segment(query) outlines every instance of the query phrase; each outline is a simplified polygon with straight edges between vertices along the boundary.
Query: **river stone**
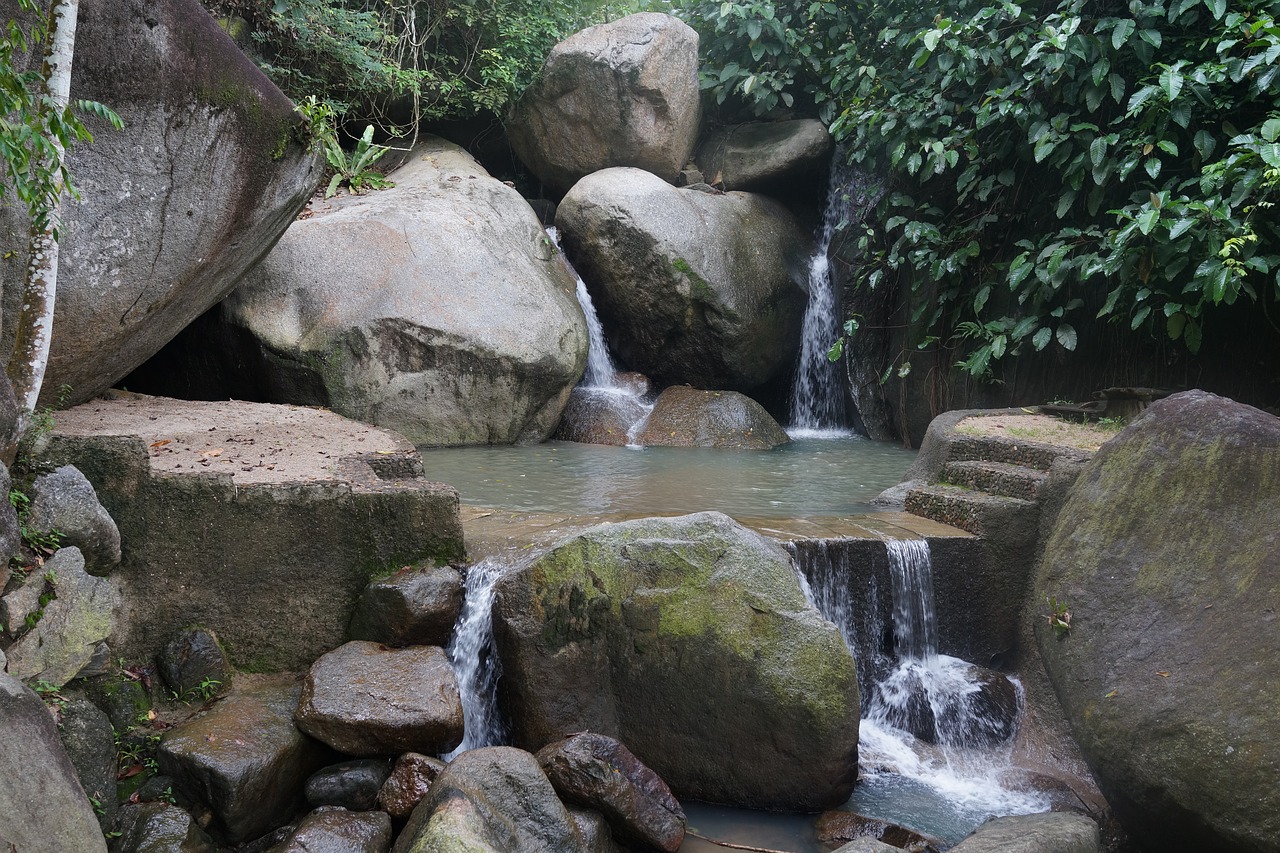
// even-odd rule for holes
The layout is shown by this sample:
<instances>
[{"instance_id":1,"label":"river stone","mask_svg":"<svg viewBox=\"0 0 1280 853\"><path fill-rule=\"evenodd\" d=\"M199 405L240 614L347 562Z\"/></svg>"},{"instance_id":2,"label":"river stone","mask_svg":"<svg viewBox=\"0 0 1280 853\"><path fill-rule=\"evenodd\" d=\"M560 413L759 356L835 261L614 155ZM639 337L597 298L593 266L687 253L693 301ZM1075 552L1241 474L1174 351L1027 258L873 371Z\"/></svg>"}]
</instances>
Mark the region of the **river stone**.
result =
<instances>
[{"instance_id":1,"label":"river stone","mask_svg":"<svg viewBox=\"0 0 1280 853\"><path fill-rule=\"evenodd\" d=\"M823 123L815 119L797 119L778 122L757 122L725 127L709 133L698 147L697 160L709 183L726 190L794 191L797 186L821 186L820 175L828 166L833 146L831 137Z\"/></svg>"},{"instance_id":2,"label":"river stone","mask_svg":"<svg viewBox=\"0 0 1280 853\"><path fill-rule=\"evenodd\" d=\"M1280 851L1280 718L1275 711L1280 689L1280 526L1280 421L1272 415L1202 391L1190 391L1157 402L1095 455L1073 485L1045 546L1030 599L1042 658L1080 746L1114 812L1131 835L1156 848ZM1048 598L1071 611L1071 629L1061 636L1047 624Z\"/></svg>"},{"instance_id":3,"label":"river stone","mask_svg":"<svg viewBox=\"0 0 1280 853\"><path fill-rule=\"evenodd\" d=\"M898 853L902 848L894 847L873 838L864 837L852 841L837 848L833 853Z\"/></svg>"},{"instance_id":4,"label":"river stone","mask_svg":"<svg viewBox=\"0 0 1280 853\"><path fill-rule=\"evenodd\" d=\"M859 705L854 660L836 628L807 604L787 553L778 545L716 512L673 518L642 519L596 527L565 540L531 564L499 580L495 609L495 633L504 671L499 687L517 744L537 749L576 731L600 732L623 742L679 796L751 807L801 811L833 806L847 798L856 775Z\"/></svg>"},{"instance_id":5,"label":"river stone","mask_svg":"<svg viewBox=\"0 0 1280 853\"><path fill-rule=\"evenodd\" d=\"M585 850L589 853L628 853L629 848L620 847L614 840L611 827L604 815L594 810L566 805L566 809L576 825L584 843Z\"/></svg>"},{"instance_id":6,"label":"river stone","mask_svg":"<svg viewBox=\"0 0 1280 853\"><path fill-rule=\"evenodd\" d=\"M32 484L30 505L26 523L31 530L43 534L55 531L60 535L59 542L62 546L76 546L85 558L85 569L92 575L105 576L121 561L120 533L115 522L99 501L96 492L85 476L73 466L65 465L48 474L37 477Z\"/></svg>"},{"instance_id":7,"label":"river stone","mask_svg":"<svg viewBox=\"0 0 1280 853\"><path fill-rule=\"evenodd\" d=\"M489 747L469 751L457 756L435 780L423 801L416 807L393 847L393 853L443 853L449 851L472 853L510 853L516 851L555 853L588 853L576 823L558 797L532 754L509 747Z\"/></svg>"},{"instance_id":8,"label":"river stone","mask_svg":"<svg viewBox=\"0 0 1280 853\"><path fill-rule=\"evenodd\" d=\"M395 754L402 752L446 753L459 745L463 736L462 708L456 678L442 648L422 646L394 649L370 641L351 641L319 658L307 674L295 720L301 730L341 752L353 755Z\"/></svg>"},{"instance_id":9,"label":"river stone","mask_svg":"<svg viewBox=\"0 0 1280 853\"><path fill-rule=\"evenodd\" d=\"M326 407L357 420L394 429L418 445L476 445L542 441L550 436L585 365L588 341L584 316L575 298L576 285L536 217L519 193L491 176L463 149L435 137L424 137L405 164L391 174L395 188L314 202L311 216L294 224L262 263L252 270L214 318L207 337L183 338L197 361L181 382L203 382L210 350L219 353L228 384L217 391L237 397Z\"/></svg>"},{"instance_id":10,"label":"river stone","mask_svg":"<svg viewBox=\"0 0 1280 853\"><path fill-rule=\"evenodd\" d=\"M929 666L918 662L902 662L879 683L880 692L876 699L879 714L890 724L927 743L939 743L959 747L992 747L1007 741L1016 733L1019 705L1017 689L1006 675L948 656L939 654Z\"/></svg>"},{"instance_id":11,"label":"river stone","mask_svg":"<svg viewBox=\"0 0 1280 853\"><path fill-rule=\"evenodd\" d=\"M644 417L648 408L639 396L612 388L590 388L578 386L574 388L554 437L558 440L605 445L624 446L628 444L630 428Z\"/></svg>"},{"instance_id":12,"label":"river stone","mask_svg":"<svg viewBox=\"0 0 1280 853\"><path fill-rule=\"evenodd\" d=\"M702 447L765 450L789 443L790 437L759 403L740 393L729 391L706 391L684 386L672 386L662 392L644 425L635 438L635 443L646 446Z\"/></svg>"},{"instance_id":13,"label":"river stone","mask_svg":"<svg viewBox=\"0 0 1280 853\"><path fill-rule=\"evenodd\" d=\"M6 781L0 785L0 851L75 851L79 853L106 853L107 848L93 811L58 735L53 717L38 696L14 677L0 671L0 778Z\"/></svg>"},{"instance_id":14,"label":"river stone","mask_svg":"<svg viewBox=\"0 0 1280 853\"><path fill-rule=\"evenodd\" d=\"M118 764L113 728L110 719L90 701L82 696L71 696L60 708L59 736L74 767L82 787L90 800L100 805L99 821L104 830L108 829L119 807L116 788Z\"/></svg>"},{"instance_id":15,"label":"river stone","mask_svg":"<svg viewBox=\"0 0 1280 853\"><path fill-rule=\"evenodd\" d=\"M231 687L232 669L215 633L202 627L190 627L179 632L167 645L157 660L159 671L171 690L184 700L207 699L226 692Z\"/></svg>"},{"instance_id":16,"label":"river stone","mask_svg":"<svg viewBox=\"0 0 1280 853\"><path fill-rule=\"evenodd\" d=\"M633 166L672 182L689 157L697 138L700 116L698 73L698 34L676 17L658 13L640 13L582 30L554 47L543 68L513 109L505 127L516 154L544 184L561 193L587 174L612 166Z\"/></svg>"},{"instance_id":17,"label":"river stone","mask_svg":"<svg viewBox=\"0 0 1280 853\"><path fill-rule=\"evenodd\" d=\"M385 759L359 759L329 766L318 771L307 780L304 791L308 803L313 807L326 806L338 806L355 811L371 810L376 808L380 789L387 780L391 772L390 762Z\"/></svg>"},{"instance_id":18,"label":"river stone","mask_svg":"<svg viewBox=\"0 0 1280 853\"><path fill-rule=\"evenodd\" d=\"M365 590L357 603L348 632L350 639L374 641L394 646L421 645L446 645L463 604L463 580L459 571L449 566L424 568L407 567L385 579L373 582Z\"/></svg>"},{"instance_id":19,"label":"river stone","mask_svg":"<svg viewBox=\"0 0 1280 853\"><path fill-rule=\"evenodd\" d=\"M1098 827L1092 819L1082 815L1069 813L1046 813L1039 814L994 818L981 825L973 833L951 849L951 853L1099 853L1101 849ZM1201 850L1206 848L1179 845L1168 849Z\"/></svg>"},{"instance_id":20,"label":"river stone","mask_svg":"<svg viewBox=\"0 0 1280 853\"><path fill-rule=\"evenodd\" d=\"M229 845L256 838L283 824L302 803L305 779L329 761L331 754L323 745L300 732L292 722L302 688L296 683L247 684L242 676L233 692L200 714L166 732L158 748L157 759L162 772L177 779L177 789L183 796L211 810L214 818L210 831Z\"/></svg>"},{"instance_id":21,"label":"river stone","mask_svg":"<svg viewBox=\"0 0 1280 853\"><path fill-rule=\"evenodd\" d=\"M304 121L293 105L242 52L196 0L81 0L70 98L98 100L114 109L124 121L123 131L90 119L95 141L75 144L67 162L79 195L63 201L57 300L50 355L40 405L55 405L65 384L72 404L95 397L154 354L190 322L225 297L292 222L320 181L319 153L308 146ZM28 225L17 204L0 209L0 245L21 248L0 258L0 280L17 283L24 278ZM10 352L22 288L4 287L3 352Z\"/></svg>"},{"instance_id":22,"label":"river stone","mask_svg":"<svg viewBox=\"0 0 1280 853\"><path fill-rule=\"evenodd\" d=\"M112 636L122 604L121 595L111 580L91 576L84 570L84 559L77 547L60 548L42 568L47 577L52 572L56 597L47 603L37 624L8 650L8 671L17 678L46 681L56 687L61 687L77 675L92 659L98 644Z\"/></svg>"},{"instance_id":23,"label":"river stone","mask_svg":"<svg viewBox=\"0 0 1280 853\"><path fill-rule=\"evenodd\" d=\"M162 802L128 803L121 808L115 830L121 834L111 844L111 853L216 853L216 846L186 811L174 805Z\"/></svg>"},{"instance_id":24,"label":"river stone","mask_svg":"<svg viewBox=\"0 0 1280 853\"><path fill-rule=\"evenodd\" d=\"M537 753L539 763L563 802L597 810L605 816L618 839L628 846L677 853L684 839L687 820L683 810L665 783L617 740L600 734L581 733L546 746Z\"/></svg>"},{"instance_id":25,"label":"river stone","mask_svg":"<svg viewBox=\"0 0 1280 853\"><path fill-rule=\"evenodd\" d=\"M807 298L807 266L812 242L782 205L764 196L745 193L714 194L676 188L640 169L617 168L600 171L577 182L556 213L562 240L588 287L611 347L625 364L651 377L660 387L680 384L749 392L791 371L798 351L800 326Z\"/></svg>"},{"instance_id":26,"label":"river stone","mask_svg":"<svg viewBox=\"0 0 1280 853\"><path fill-rule=\"evenodd\" d=\"M938 850L944 846L941 842L903 826L856 813L836 810L823 813L816 821L815 830L818 841L823 844L843 844L862 838L873 839L887 845L894 850L908 849L917 851Z\"/></svg>"},{"instance_id":27,"label":"river stone","mask_svg":"<svg viewBox=\"0 0 1280 853\"><path fill-rule=\"evenodd\" d=\"M342 809L322 809L308 814L284 842L272 848L270 853L387 853L392 843L392 828L390 816L380 811L349 811Z\"/></svg>"},{"instance_id":28,"label":"river stone","mask_svg":"<svg viewBox=\"0 0 1280 853\"><path fill-rule=\"evenodd\" d=\"M390 775L379 791L377 801L378 807L395 818L407 818L429 789L432 782L446 766L442 760L416 753L405 753L397 758Z\"/></svg>"}]
</instances>

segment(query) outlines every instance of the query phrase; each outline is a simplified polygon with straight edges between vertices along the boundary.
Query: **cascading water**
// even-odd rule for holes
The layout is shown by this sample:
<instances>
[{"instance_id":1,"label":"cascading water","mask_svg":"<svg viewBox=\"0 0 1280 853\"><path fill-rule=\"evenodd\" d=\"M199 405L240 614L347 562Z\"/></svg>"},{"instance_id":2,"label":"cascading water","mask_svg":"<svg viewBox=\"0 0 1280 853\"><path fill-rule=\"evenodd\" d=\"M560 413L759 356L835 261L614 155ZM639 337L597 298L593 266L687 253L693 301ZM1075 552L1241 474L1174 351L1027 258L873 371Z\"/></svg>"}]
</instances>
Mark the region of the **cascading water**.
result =
<instances>
[{"instance_id":1,"label":"cascading water","mask_svg":"<svg viewBox=\"0 0 1280 853\"><path fill-rule=\"evenodd\" d=\"M809 268L809 298L803 320L800 356L791 398L792 424L788 431L793 436L848 436L844 389L839 365L829 360L826 353L840 335L839 303L831 274L828 255L833 239L849 218L850 194L847 187L853 173L836 165L843 159L837 156L830 178L821 234Z\"/></svg>"},{"instance_id":2,"label":"cascading water","mask_svg":"<svg viewBox=\"0 0 1280 853\"><path fill-rule=\"evenodd\" d=\"M1022 699L1020 684L995 673L986 673L959 659L939 654L929 548L925 540L892 540L885 542L891 583L894 656L890 659L876 643L884 632L876 622L880 608L871 585L865 601L856 601L849 591L853 582L847 559L831 559L827 547L807 548L802 556L792 547L809 601L828 619L838 624L857 660L864 701L859 750L860 780L848 805L851 810L905 824L954 841L990 816L1046 811L1049 802L1040 794L1007 789L999 778L1010 766L1013 721Z\"/></svg>"},{"instance_id":3,"label":"cascading water","mask_svg":"<svg viewBox=\"0 0 1280 853\"><path fill-rule=\"evenodd\" d=\"M446 652L458 682L462 703L465 730L463 742L455 750L442 757L447 761L470 749L506 743L507 737L505 726L497 707L496 684L502 672L493 641L492 610L496 585L508 568L496 560L483 560L467 569L464 591L464 603Z\"/></svg>"}]
</instances>

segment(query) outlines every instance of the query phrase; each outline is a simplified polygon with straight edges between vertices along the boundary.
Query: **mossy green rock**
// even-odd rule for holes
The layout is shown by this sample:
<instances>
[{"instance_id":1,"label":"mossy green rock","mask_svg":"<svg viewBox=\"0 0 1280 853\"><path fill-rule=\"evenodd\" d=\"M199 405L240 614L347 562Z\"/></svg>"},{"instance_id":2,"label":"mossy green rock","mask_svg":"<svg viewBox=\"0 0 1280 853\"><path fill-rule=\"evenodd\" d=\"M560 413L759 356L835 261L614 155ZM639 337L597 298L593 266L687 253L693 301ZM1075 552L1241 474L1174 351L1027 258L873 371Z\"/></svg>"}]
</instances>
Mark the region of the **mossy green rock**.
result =
<instances>
[{"instance_id":1,"label":"mossy green rock","mask_svg":"<svg viewBox=\"0 0 1280 853\"><path fill-rule=\"evenodd\" d=\"M573 732L588 730L617 738L683 798L784 810L813 810L837 804L847 797L856 775L859 699L853 658L836 629L807 604L787 555L779 546L716 512L681 517L644 519L593 528L571 538L499 583L494 625L504 670L501 688L517 744L533 750Z\"/></svg>"},{"instance_id":2,"label":"mossy green rock","mask_svg":"<svg viewBox=\"0 0 1280 853\"><path fill-rule=\"evenodd\" d=\"M1154 850L1280 851L1280 626L1280 420L1259 410L1196 390L1160 401L1097 453L1074 485L1044 550L1036 579L1032 613L1044 662L1083 751L1110 802L1130 833ZM1070 629L1060 636L1047 624L1048 596L1071 612Z\"/></svg>"}]
</instances>

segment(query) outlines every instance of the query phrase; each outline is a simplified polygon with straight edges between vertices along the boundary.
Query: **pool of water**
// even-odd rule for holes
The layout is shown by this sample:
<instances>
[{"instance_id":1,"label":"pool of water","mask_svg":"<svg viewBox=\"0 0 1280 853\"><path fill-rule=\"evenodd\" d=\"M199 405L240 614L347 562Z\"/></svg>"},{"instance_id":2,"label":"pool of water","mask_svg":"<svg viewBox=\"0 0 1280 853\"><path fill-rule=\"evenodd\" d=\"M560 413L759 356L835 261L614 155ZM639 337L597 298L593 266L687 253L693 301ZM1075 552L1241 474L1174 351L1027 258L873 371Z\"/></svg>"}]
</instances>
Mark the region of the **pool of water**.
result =
<instances>
[{"instance_id":1,"label":"pool of water","mask_svg":"<svg viewBox=\"0 0 1280 853\"><path fill-rule=\"evenodd\" d=\"M900 482L916 454L895 444L845 436L840 438L802 438L770 451L745 451L712 449L616 447L560 442L528 446L422 449L427 478L454 485L465 504L533 512L598 513L612 512L665 514L715 510L737 517L792 518L819 516L841 516L871 512L870 500L887 488Z\"/></svg>"}]
</instances>

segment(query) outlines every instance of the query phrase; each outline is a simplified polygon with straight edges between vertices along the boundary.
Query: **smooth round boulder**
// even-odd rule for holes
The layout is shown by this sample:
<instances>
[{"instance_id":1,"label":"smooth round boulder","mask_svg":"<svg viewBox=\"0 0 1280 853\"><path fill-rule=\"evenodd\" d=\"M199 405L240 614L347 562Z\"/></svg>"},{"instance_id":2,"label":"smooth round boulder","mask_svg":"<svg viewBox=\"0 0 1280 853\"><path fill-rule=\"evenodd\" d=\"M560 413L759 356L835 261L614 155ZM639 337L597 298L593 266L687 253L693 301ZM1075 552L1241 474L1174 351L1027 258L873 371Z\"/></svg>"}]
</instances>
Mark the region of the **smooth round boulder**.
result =
<instances>
[{"instance_id":1,"label":"smooth round boulder","mask_svg":"<svg viewBox=\"0 0 1280 853\"><path fill-rule=\"evenodd\" d=\"M306 781L304 791L308 804L313 807L337 806L354 811L366 811L376 808L379 792L391 773L391 763L386 759L358 759L324 767Z\"/></svg>"},{"instance_id":2,"label":"smooth round boulder","mask_svg":"<svg viewBox=\"0 0 1280 853\"><path fill-rule=\"evenodd\" d=\"M624 446L630 443L630 429L645 417L649 408L640 397L619 388L592 388L579 386L574 389L556 432L553 437L557 440L616 446Z\"/></svg>"},{"instance_id":3,"label":"smooth round boulder","mask_svg":"<svg viewBox=\"0 0 1280 853\"><path fill-rule=\"evenodd\" d=\"M807 603L787 553L776 543L745 528L723 514L710 512L674 518L649 518L594 527L557 544L548 553L499 580L494 614L495 636L504 670L498 691L511 720L515 744L537 749L577 731L596 731L621 741L681 797L759 808L802 811L831 807L847 799L856 775L860 701L853 658L837 629Z\"/></svg>"},{"instance_id":4,"label":"smooth round boulder","mask_svg":"<svg viewBox=\"0 0 1280 853\"><path fill-rule=\"evenodd\" d=\"M1072 487L1045 546L1030 599L1041 656L1082 751L1117 817L1131 836L1156 849L1232 850L1241 853L1280 851L1280 643L1280 418L1204 391L1190 391L1156 402L1088 462ZM1050 623L1069 611L1067 630Z\"/></svg>"},{"instance_id":5,"label":"smooth round boulder","mask_svg":"<svg viewBox=\"0 0 1280 853\"><path fill-rule=\"evenodd\" d=\"M737 190L794 192L797 188L807 186L820 190L822 184L820 177L830 160L833 143L826 126L816 119L797 119L778 122L755 122L721 128L709 133L698 147L697 161L708 183L726 190Z\"/></svg>"},{"instance_id":6,"label":"smooth round boulder","mask_svg":"<svg viewBox=\"0 0 1280 853\"><path fill-rule=\"evenodd\" d=\"M364 756L397 754L402 752L445 753L459 745L463 735L462 707L457 682L444 651L438 647L419 646L395 649L370 641L351 641L319 658L307 673L294 719L299 729L345 754Z\"/></svg>"},{"instance_id":7,"label":"smooth round boulder","mask_svg":"<svg viewBox=\"0 0 1280 853\"><path fill-rule=\"evenodd\" d=\"M550 188L562 194L584 175L612 166L633 166L672 182L688 159L697 138L700 116L698 73L698 35L691 27L673 16L657 13L639 13L580 31L552 49L541 72L514 107L505 127L517 156Z\"/></svg>"},{"instance_id":8,"label":"smooth round boulder","mask_svg":"<svg viewBox=\"0 0 1280 853\"><path fill-rule=\"evenodd\" d=\"M417 753L406 753L398 757L389 776L378 793L377 802L379 808L395 818L407 818L428 791L433 781L446 767L445 763L435 758Z\"/></svg>"},{"instance_id":9,"label":"smooth round boulder","mask_svg":"<svg viewBox=\"0 0 1280 853\"><path fill-rule=\"evenodd\" d=\"M786 432L759 403L740 393L728 391L705 391L686 386L673 386L664 390L635 438L635 443L644 446L699 447L767 450L788 443L790 439Z\"/></svg>"},{"instance_id":10,"label":"smooth round boulder","mask_svg":"<svg viewBox=\"0 0 1280 853\"><path fill-rule=\"evenodd\" d=\"M651 377L659 387L688 383L696 387L750 392L792 370L799 345L800 326L807 299L807 270L812 241L786 209L767 196L745 193L708 193L689 188L678 189L640 169L612 168L585 177L567 194L556 215L562 241L589 290L611 348L626 365Z\"/></svg>"},{"instance_id":11,"label":"smooth round boulder","mask_svg":"<svg viewBox=\"0 0 1280 853\"><path fill-rule=\"evenodd\" d=\"M322 808L308 814L285 840L271 849L268 853L385 853L390 847L393 836L391 820L387 814L377 811L350 811L339 808Z\"/></svg>"},{"instance_id":12,"label":"smooth round boulder","mask_svg":"<svg viewBox=\"0 0 1280 853\"><path fill-rule=\"evenodd\" d=\"M990 819L951 849L951 853L1099 853L1102 849L1098 827L1092 819L1083 815L1071 813L1045 813L1040 814L1008 816ZM1192 845L1180 846L1170 849L1199 850L1206 849Z\"/></svg>"}]
</instances>

